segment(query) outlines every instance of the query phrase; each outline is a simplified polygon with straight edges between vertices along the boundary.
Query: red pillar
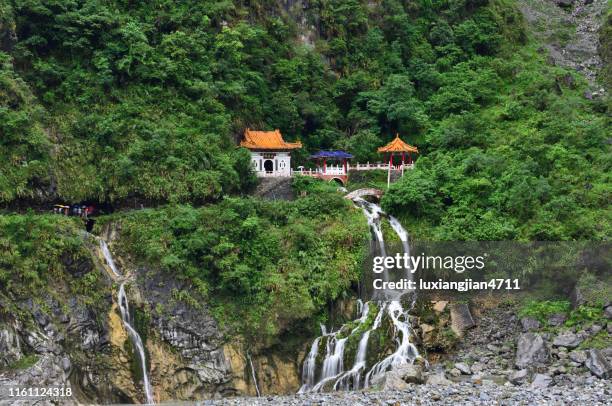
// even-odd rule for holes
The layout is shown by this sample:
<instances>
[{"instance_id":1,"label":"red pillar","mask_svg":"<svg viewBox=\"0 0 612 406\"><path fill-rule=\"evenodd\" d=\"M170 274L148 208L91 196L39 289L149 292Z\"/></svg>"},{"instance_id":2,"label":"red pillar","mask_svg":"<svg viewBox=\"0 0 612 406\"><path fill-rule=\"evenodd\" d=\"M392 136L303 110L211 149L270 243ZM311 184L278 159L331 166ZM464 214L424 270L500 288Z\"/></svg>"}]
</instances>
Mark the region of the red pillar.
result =
<instances>
[{"instance_id":1,"label":"red pillar","mask_svg":"<svg viewBox=\"0 0 612 406\"><path fill-rule=\"evenodd\" d=\"M344 174L347 174L347 161L345 157L343 160Z\"/></svg>"},{"instance_id":2,"label":"red pillar","mask_svg":"<svg viewBox=\"0 0 612 406\"><path fill-rule=\"evenodd\" d=\"M389 159L389 166L391 167L393 164L393 154L391 151Z\"/></svg>"},{"instance_id":3,"label":"red pillar","mask_svg":"<svg viewBox=\"0 0 612 406\"><path fill-rule=\"evenodd\" d=\"M325 175L326 171L326 158L324 158L323 161L323 172Z\"/></svg>"},{"instance_id":4,"label":"red pillar","mask_svg":"<svg viewBox=\"0 0 612 406\"><path fill-rule=\"evenodd\" d=\"M404 166L405 160L405 152L402 152L402 167Z\"/></svg>"}]
</instances>

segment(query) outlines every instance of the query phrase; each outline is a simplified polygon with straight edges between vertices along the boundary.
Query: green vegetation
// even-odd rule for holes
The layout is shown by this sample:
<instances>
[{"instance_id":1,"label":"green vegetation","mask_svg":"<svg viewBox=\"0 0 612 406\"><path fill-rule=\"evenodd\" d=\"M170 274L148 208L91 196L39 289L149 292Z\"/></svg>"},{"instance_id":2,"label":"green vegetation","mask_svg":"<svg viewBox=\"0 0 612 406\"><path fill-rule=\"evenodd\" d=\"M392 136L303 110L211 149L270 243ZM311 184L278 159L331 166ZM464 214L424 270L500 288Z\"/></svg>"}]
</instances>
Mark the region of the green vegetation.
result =
<instances>
[{"instance_id":1,"label":"green vegetation","mask_svg":"<svg viewBox=\"0 0 612 406\"><path fill-rule=\"evenodd\" d=\"M34 354L30 354L22 357L18 360L11 364L6 368L9 370L15 370L26 369L34 365L38 360L38 356Z\"/></svg>"},{"instance_id":2,"label":"green vegetation","mask_svg":"<svg viewBox=\"0 0 612 406\"><path fill-rule=\"evenodd\" d=\"M548 319L551 315L560 313L565 314L569 313L570 309L570 302L565 300L555 301L538 301L532 300L523 305L519 312L519 317L530 317L538 320L544 325L546 325Z\"/></svg>"},{"instance_id":3,"label":"green vegetation","mask_svg":"<svg viewBox=\"0 0 612 406\"><path fill-rule=\"evenodd\" d=\"M322 311L327 303L339 297L360 277L362 262L366 254L368 233L362 214L340 195L330 190L326 184L319 182L327 191L313 192L292 202L228 198L217 204L199 208L188 206L175 206L118 214L100 220L120 223L122 240L116 246L136 262L162 271L189 282L193 289L176 291L174 295L177 299L195 305L205 302L211 304L213 314L230 332L256 336L261 340L274 336L296 321L307 319Z\"/></svg>"},{"instance_id":4,"label":"green vegetation","mask_svg":"<svg viewBox=\"0 0 612 406\"><path fill-rule=\"evenodd\" d=\"M543 301L531 300L522 305L519 311L519 317L530 317L536 319L541 322L543 326L550 327L548 321L549 317L555 314L562 314L568 317L564 323L564 327L571 327L586 328L595 323L599 323L601 325L605 325L607 321L601 306L596 307L587 305L581 305L572 310L569 301L563 300L547 300Z\"/></svg>"},{"instance_id":5,"label":"green vegetation","mask_svg":"<svg viewBox=\"0 0 612 406\"><path fill-rule=\"evenodd\" d=\"M528 37L520 12L510 0L457 0L410 2L387 0L373 4L364 0L317 0L304 10L288 12L277 2L248 3L199 1L126 3L118 1L59 2L40 0L25 3L2 0L3 18L0 31L2 41L0 95L2 172L9 174L0 181L0 201L8 203L22 198L108 201L115 203L134 196L151 203L174 202L202 203L218 200L224 195L247 192L253 184L246 152L233 146L245 127L280 128L288 140L301 139L306 147L296 153L296 165L317 148L347 148L361 162L381 159L375 150L398 131L423 151L416 169L391 189L383 204L393 214L420 218L427 234L436 239L600 239L609 233L610 164L605 103L583 99L585 84L577 75L548 65ZM316 38L313 44L299 40L300 36Z\"/></svg>"},{"instance_id":6,"label":"green vegetation","mask_svg":"<svg viewBox=\"0 0 612 406\"><path fill-rule=\"evenodd\" d=\"M86 248L80 233L79 221L71 218L50 215L44 216L29 214L0 216L0 290L0 294L7 295L13 299L28 297L33 293L43 290L56 280L66 279L66 271L75 271L69 266L83 261L91 263L91 255ZM84 290L90 294L96 290Z\"/></svg>"},{"instance_id":7,"label":"green vegetation","mask_svg":"<svg viewBox=\"0 0 612 406\"><path fill-rule=\"evenodd\" d=\"M99 221L121 223L121 252L137 263L188 281L192 288L172 291L173 298L199 308L205 302L230 332L267 339L322 315L326 303L345 295L359 277L368 233L362 214L323 183L300 177L293 182L299 198L292 202L265 202L246 197L256 184L247 151L235 146L245 128L280 129L288 141L300 139L305 147L293 154L293 166L306 164L308 154L322 148L345 148L360 162L382 160L376 149L398 133L421 150L416 166L386 192L381 205L420 238L435 240L604 240L610 236L611 171L609 100L586 100L586 82L576 73L548 65L537 43L530 39L521 14L513 0L425 0L419 1L315 0L287 11L283 2L265 1L159 0L144 2L108 1L0 0L0 206L9 208L60 201L123 204L132 198L149 209L115 214ZM14 304L18 298L53 290L55 281L66 281L70 292L56 291L58 297L72 292L92 306L103 305L100 274L89 272L67 280L67 272L90 256L79 233L80 223L64 218L27 214L0 216L0 298ZM350 187L386 187L386 173L352 175ZM525 308L533 317L544 318L561 302L547 302ZM382 331L372 333L372 347L385 351L389 344ZM602 35L605 60L610 60L610 15ZM600 317L583 309L568 320ZM560 42L573 34L571 27L560 34ZM607 67L602 78L609 84L610 73Z\"/></svg>"},{"instance_id":8,"label":"green vegetation","mask_svg":"<svg viewBox=\"0 0 612 406\"><path fill-rule=\"evenodd\" d=\"M506 240L511 239L534 240L603 239L610 234L610 210L606 202L610 197L610 148L606 141L610 121L599 112L602 107L583 98L581 80L574 75L538 62L539 57L529 48L524 48L512 56L479 58L479 68L495 78L488 87L484 83L476 88L496 91L477 108L467 108L462 114L451 114L429 130L420 146L424 156L419 160L415 170L411 171L384 196L383 207L390 212L405 217L414 217L426 223L427 236L434 240ZM467 67L463 67L464 73L448 73L452 89L463 86Z\"/></svg>"}]
</instances>

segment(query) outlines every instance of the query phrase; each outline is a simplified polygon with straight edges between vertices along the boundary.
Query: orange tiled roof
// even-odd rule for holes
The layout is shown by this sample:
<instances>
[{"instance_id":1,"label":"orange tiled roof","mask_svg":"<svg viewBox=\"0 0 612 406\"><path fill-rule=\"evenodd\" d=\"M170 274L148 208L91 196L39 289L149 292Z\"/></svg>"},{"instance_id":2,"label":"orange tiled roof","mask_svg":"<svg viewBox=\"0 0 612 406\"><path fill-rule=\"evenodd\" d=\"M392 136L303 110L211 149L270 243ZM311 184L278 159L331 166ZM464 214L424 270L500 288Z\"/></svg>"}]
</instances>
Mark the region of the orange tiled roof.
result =
<instances>
[{"instance_id":1,"label":"orange tiled roof","mask_svg":"<svg viewBox=\"0 0 612 406\"><path fill-rule=\"evenodd\" d=\"M278 129L271 131L254 131L247 128L244 134L244 139L241 141L240 146L250 149L287 150L301 148L302 145L300 141L293 143L284 141L280 132Z\"/></svg>"},{"instance_id":2,"label":"orange tiled roof","mask_svg":"<svg viewBox=\"0 0 612 406\"><path fill-rule=\"evenodd\" d=\"M386 145L377 149L379 153L390 152L413 152L418 153L418 148L410 145L406 143L400 139L398 134L396 134L396 138Z\"/></svg>"}]
</instances>

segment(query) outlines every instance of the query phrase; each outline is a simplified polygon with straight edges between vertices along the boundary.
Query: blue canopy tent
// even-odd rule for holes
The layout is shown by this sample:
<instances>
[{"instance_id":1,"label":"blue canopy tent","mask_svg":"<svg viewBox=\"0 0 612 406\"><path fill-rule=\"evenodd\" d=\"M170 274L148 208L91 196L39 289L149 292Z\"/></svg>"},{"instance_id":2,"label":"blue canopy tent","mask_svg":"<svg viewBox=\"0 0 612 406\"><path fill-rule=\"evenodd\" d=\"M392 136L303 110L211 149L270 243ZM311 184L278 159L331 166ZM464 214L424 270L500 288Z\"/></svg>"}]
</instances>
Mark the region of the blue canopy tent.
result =
<instances>
[{"instance_id":1,"label":"blue canopy tent","mask_svg":"<svg viewBox=\"0 0 612 406\"><path fill-rule=\"evenodd\" d=\"M346 175L347 171L347 160L352 158L354 156L344 151L338 150L322 150L314 154L309 157L310 159L323 160L323 173L325 173L327 168L327 159L338 160L342 160L343 164L344 172Z\"/></svg>"}]
</instances>

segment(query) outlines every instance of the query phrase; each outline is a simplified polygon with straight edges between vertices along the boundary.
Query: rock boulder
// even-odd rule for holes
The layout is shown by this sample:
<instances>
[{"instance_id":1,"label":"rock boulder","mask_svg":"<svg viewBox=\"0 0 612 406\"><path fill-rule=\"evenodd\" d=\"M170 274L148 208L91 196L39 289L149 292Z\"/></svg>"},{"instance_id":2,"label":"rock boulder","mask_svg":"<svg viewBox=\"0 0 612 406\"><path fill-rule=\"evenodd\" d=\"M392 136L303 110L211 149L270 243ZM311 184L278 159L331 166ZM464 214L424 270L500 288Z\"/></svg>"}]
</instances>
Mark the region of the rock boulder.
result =
<instances>
[{"instance_id":1,"label":"rock boulder","mask_svg":"<svg viewBox=\"0 0 612 406\"><path fill-rule=\"evenodd\" d=\"M548 359L549 355L543 339L539 334L530 332L528 333L524 333L519 336L517 347L515 365L520 369L540 363L545 363Z\"/></svg>"},{"instance_id":2,"label":"rock boulder","mask_svg":"<svg viewBox=\"0 0 612 406\"><path fill-rule=\"evenodd\" d=\"M590 372L600 378L607 378L611 376L612 371L612 367L600 350L594 349L590 349L588 355L588 357L585 363Z\"/></svg>"}]
</instances>

